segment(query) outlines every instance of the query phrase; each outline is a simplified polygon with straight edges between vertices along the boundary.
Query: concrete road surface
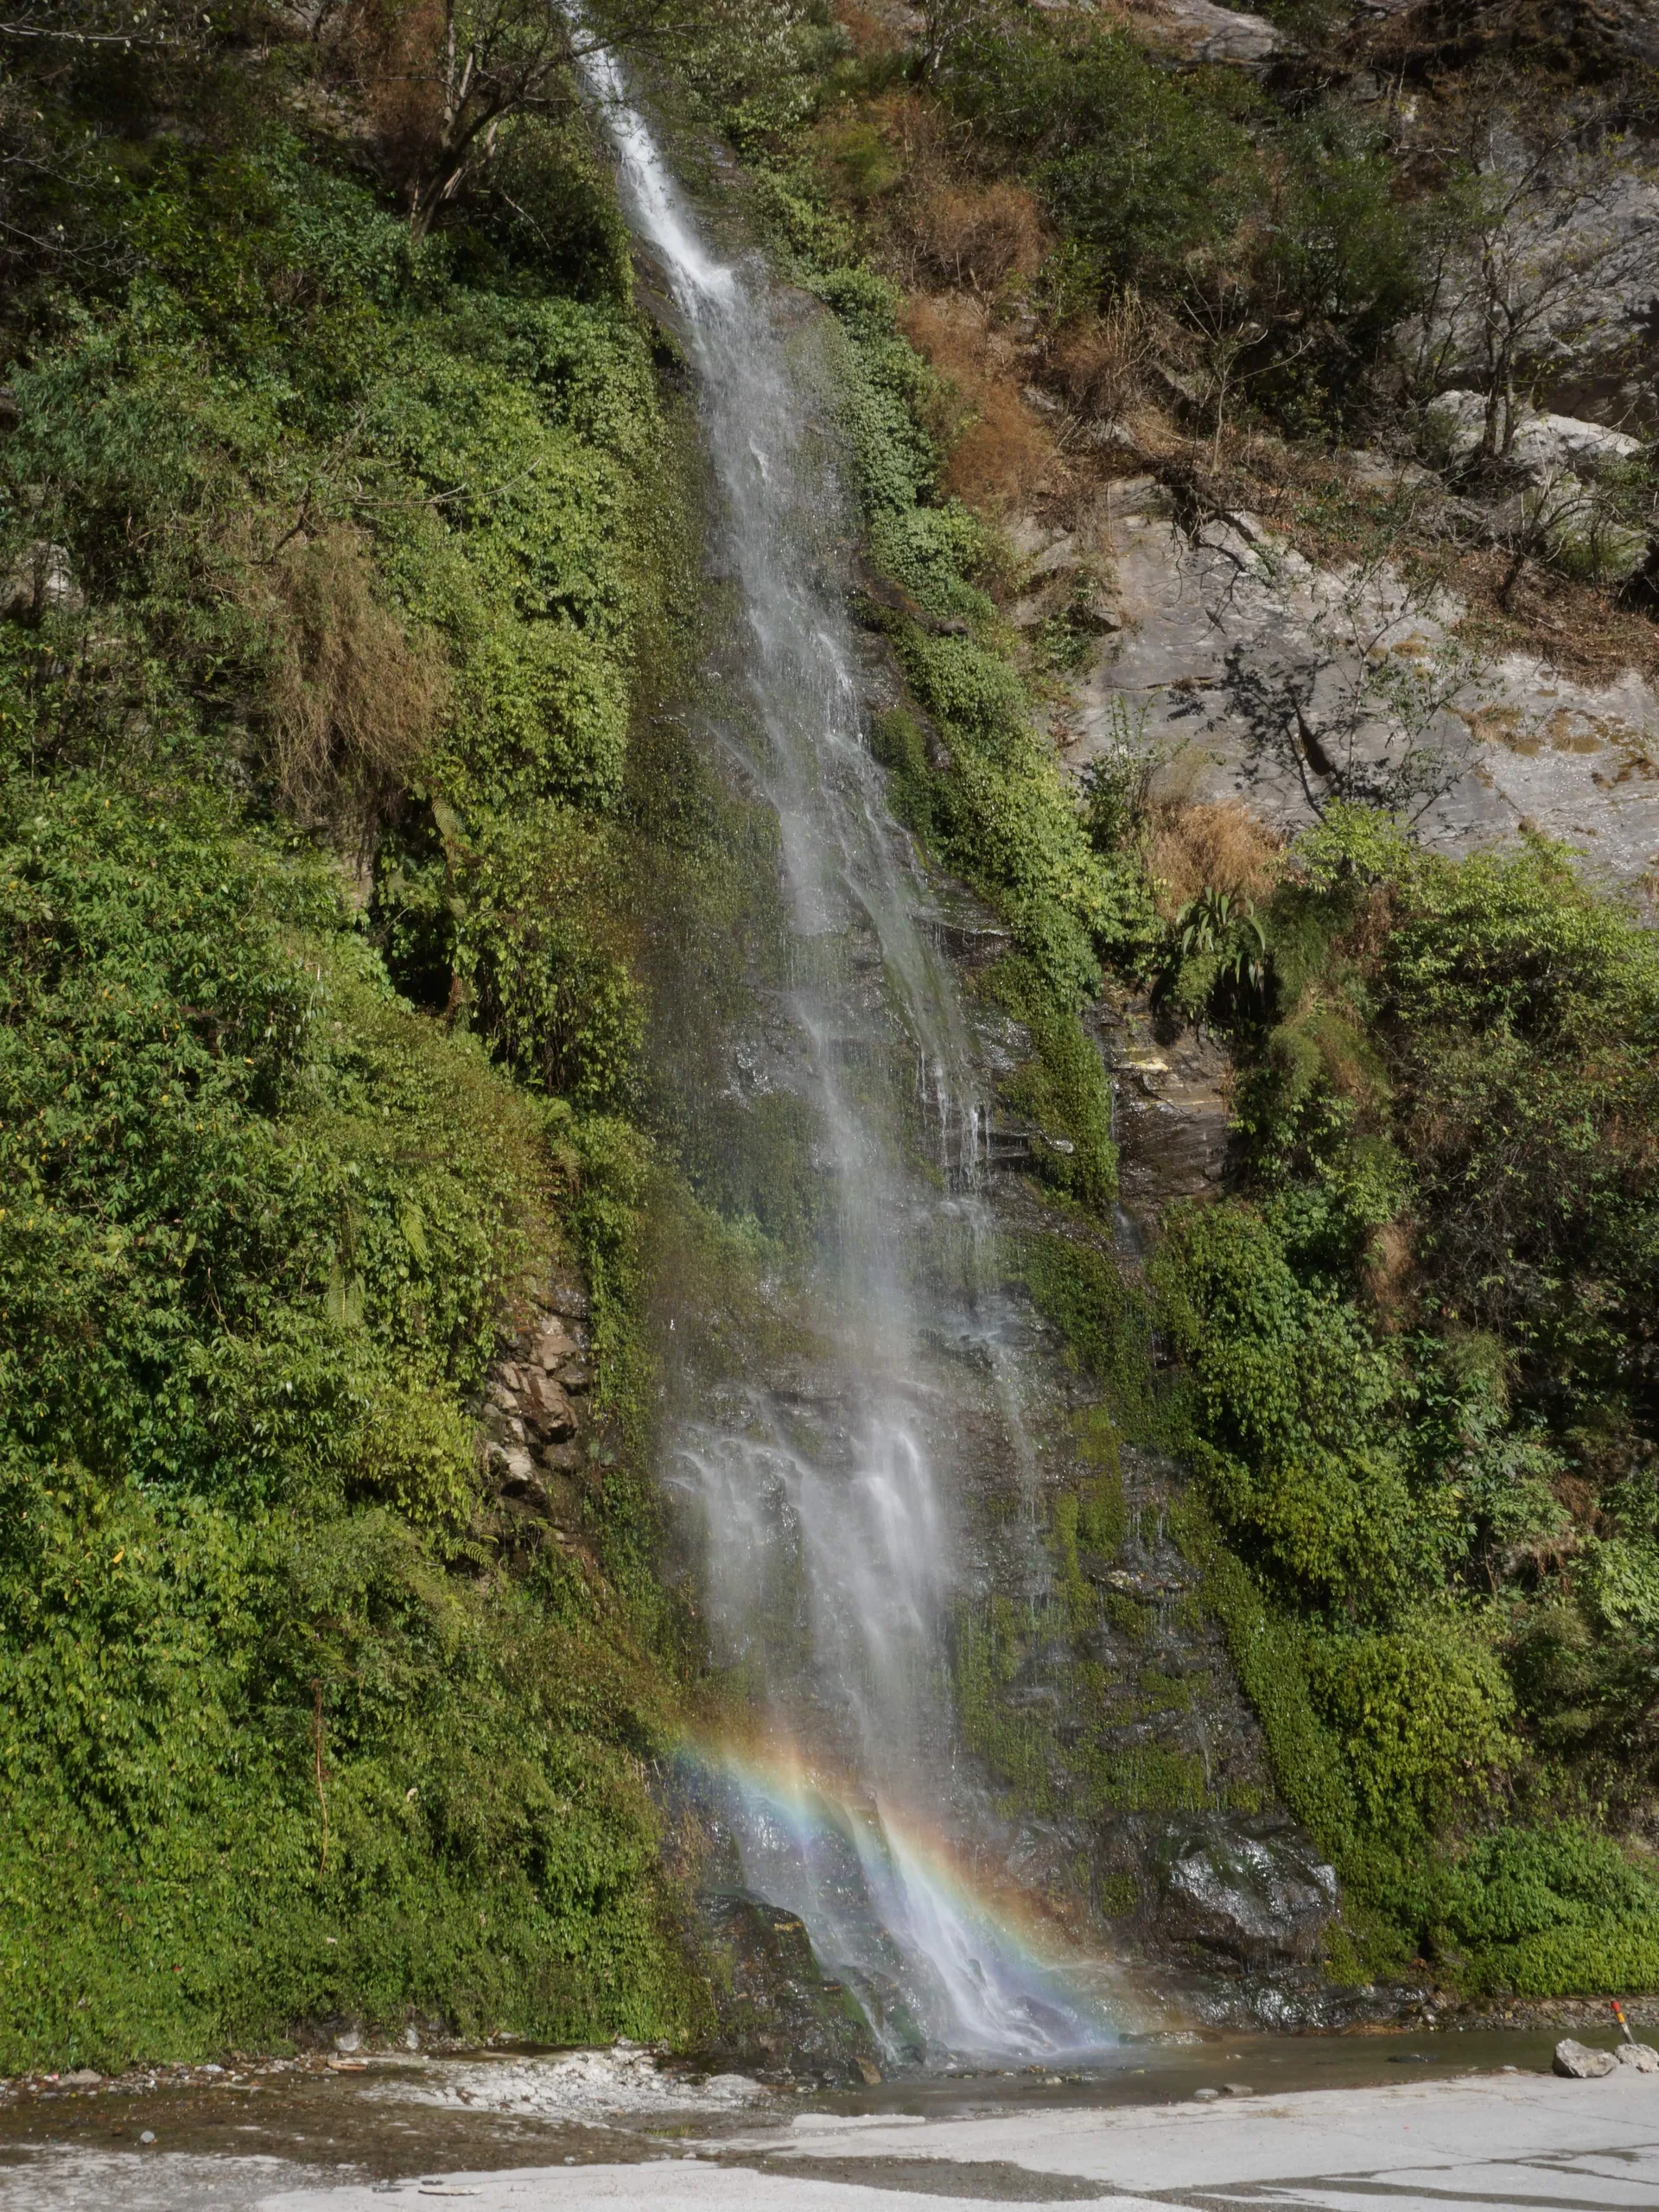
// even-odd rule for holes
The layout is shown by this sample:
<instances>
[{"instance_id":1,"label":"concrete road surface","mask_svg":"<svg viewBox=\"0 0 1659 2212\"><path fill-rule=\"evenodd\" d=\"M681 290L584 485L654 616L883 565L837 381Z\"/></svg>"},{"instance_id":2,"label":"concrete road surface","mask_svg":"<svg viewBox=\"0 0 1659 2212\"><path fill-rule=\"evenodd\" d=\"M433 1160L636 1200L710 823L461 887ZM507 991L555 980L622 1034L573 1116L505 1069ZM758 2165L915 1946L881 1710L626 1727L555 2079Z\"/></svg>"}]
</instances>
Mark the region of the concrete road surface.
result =
<instances>
[{"instance_id":1,"label":"concrete road surface","mask_svg":"<svg viewBox=\"0 0 1659 2212\"><path fill-rule=\"evenodd\" d=\"M312 2176L289 2160L137 2151L28 2149L0 2170L0 2205L13 2212L359 2212L449 2201L479 2212L579 2212L586 2207L721 2212L920 2212L1061 2202L1136 2208L1294 2208L1309 2212L1649 2212L1659 2208L1659 2078L1623 2070L1605 2080L1575 2083L1532 2073L1150 2107L1028 2110L935 2120L805 2113L744 2135L678 2142L671 2154L613 2164L589 2162L351 2184Z\"/></svg>"}]
</instances>

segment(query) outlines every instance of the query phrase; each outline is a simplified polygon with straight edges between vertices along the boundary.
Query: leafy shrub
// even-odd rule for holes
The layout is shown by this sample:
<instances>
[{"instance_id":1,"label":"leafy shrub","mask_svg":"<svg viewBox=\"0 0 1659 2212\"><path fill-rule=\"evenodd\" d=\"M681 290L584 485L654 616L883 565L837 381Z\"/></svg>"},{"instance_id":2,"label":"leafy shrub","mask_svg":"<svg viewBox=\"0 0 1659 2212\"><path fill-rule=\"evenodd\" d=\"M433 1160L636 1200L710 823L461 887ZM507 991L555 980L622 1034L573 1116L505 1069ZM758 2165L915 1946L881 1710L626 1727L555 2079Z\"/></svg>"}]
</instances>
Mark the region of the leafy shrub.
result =
<instances>
[{"instance_id":1,"label":"leafy shrub","mask_svg":"<svg viewBox=\"0 0 1659 2212\"><path fill-rule=\"evenodd\" d=\"M1577 1577L1580 1590L1594 1618L1605 1629L1617 1631L1627 1627L1647 1637L1659 1634L1659 1546L1650 1537L1634 1541L1614 1537L1591 1543L1580 1558Z\"/></svg>"},{"instance_id":2,"label":"leafy shrub","mask_svg":"<svg viewBox=\"0 0 1659 2212\"><path fill-rule=\"evenodd\" d=\"M436 2015L472 2033L510 2019L531 2033L572 2040L688 2017L659 1918L652 1824L631 1748L651 1694L646 1672L570 1590L486 1594L443 1576L396 1516L377 1510L306 1522L233 1516L209 1502L93 1482L71 1465L27 1468L8 1462L0 1599L0 1742L10 1807L0 1869L10 1907L0 1948L0 2053L15 2070L44 2053L112 2068L137 2052L200 2056L285 2036L296 2020L348 2012L383 2023Z\"/></svg>"},{"instance_id":3,"label":"leafy shrub","mask_svg":"<svg viewBox=\"0 0 1659 2212\"><path fill-rule=\"evenodd\" d=\"M1365 1816L1374 1829L1437 1829L1467 1802L1489 1795L1495 1776L1518 1758L1519 1747L1510 1730L1515 1696L1497 1654L1470 1624L1448 1611L1420 1615L1391 1632L1309 1638L1305 1662L1315 1700L1344 1754Z\"/></svg>"},{"instance_id":4,"label":"leafy shrub","mask_svg":"<svg viewBox=\"0 0 1659 2212\"><path fill-rule=\"evenodd\" d=\"M1659 1890L1650 1877L1639 1872L1610 1838L1577 1822L1561 1822L1526 1828L1507 1826L1481 1839L1446 1872L1438 1900L1445 1929L1459 1943L1474 1946L1511 1944L1551 1929L1612 1918L1653 1918L1659 1914Z\"/></svg>"},{"instance_id":5,"label":"leafy shrub","mask_svg":"<svg viewBox=\"0 0 1659 2212\"><path fill-rule=\"evenodd\" d=\"M1423 1243L1439 1307L1446 1318L1502 1330L1516 1345L1530 1389L1555 1408L1573 1390L1616 1391L1648 1338L1659 1250L1651 1131L1659 1101L1659 957L1648 932L1579 886L1560 858L1537 846L1517 856L1478 856L1459 868L1426 858L1411 870L1382 971L1387 998L1380 1020L1398 1066L1396 1123L1415 1164L1427 1229Z\"/></svg>"},{"instance_id":6,"label":"leafy shrub","mask_svg":"<svg viewBox=\"0 0 1659 2212\"><path fill-rule=\"evenodd\" d=\"M1337 1297L1300 1281L1271 1228L1255 1211L1237 1204L1187 1210L1174 1219L1154 1266L1164 1326L1193 1372L1198 1466L1231 1537L1293 1595L1338 1612L1385 1612L1438 1558L1437 1531L1422 1524L1408 1486L1400 1438L1402 1376L1396 1360Z\"/></svg>"},{"instance_id":7,"label":"leafy shrub","mask_svg":"<svg viewBox=\"0 0 1659 2212\"><path fill-rule=\"evenodd\" d=\"M955 499L938 507L916 506L874 517L870 531L871 552L882 571L909 591L925 610L938 615L988 617L992 602L972 580L993 558L991 535L985 523Z\"/></svg>"},{"instance_id":8,"label":"leafy shrub","mask_svg":"<svg viewBox=\"0 0 1659 2212\"><path fill-rule=\"evenodd\" d=\"M0 1062L10 1198L1 1220L14 1433L100 1465L197 1486L295 1480L332 1459L324 1433L354 1433L359 1331L384 1370L471 1385L487 1356L496 1304L538 1180L534 1126L500 1090L449 1055L443 1109L423 1068L424 1039L378 983L326 876L284 864L267 843L238 841L219 803L186 789L141 805L86 777L44 791L14 780L7 794L12 837L0 861L12 978ZM450 1134L442 1155L402 1160L378 1130L396 1104L401 1131L442 1109Z\"/></svg>"},{"instance_id":9,"label":"leafy shrub","mask_svg":"<svg viewBox=\"0 0 1659 2212\"><path fill-rule=\"evenodd\" d=\"M1643 1992L1659 1984L1659 1889L1649 1868L1633 1864L1611 1839L1577 1821L1547 1821L1533 1827L1506 1826L1484 1837L1441 1870L1429 1889L1433 1923L1424 1938L1440 1955L1455 1962L1474 1988L1529 1996L1579 1989Z\"/></svg>"},{"instance_id":10,"label":"leafy shrub","mask_svg":"<svg viewBox=\"0 0 1659 2212\"><path fill-rule=\"evenodd\" d=\"M949 105L989 143L1004 150L1036 184L1056 221L1092 250L1103 273L1147 287L1173 283L1189 256L1219 244L1254 181L1249 140L1236 124L1159 69L1139 44L1123 32L1062 32L1001 22L971 30L953 43L936 83Z\"/></svg>"},{"instance_id":11,"label":"leafy shrub","mask_svg":"<svg viewBox=\"0 0 1659 2212\"><path fill-rule=\"evenodd\" d=\"M1323 1848L1332 1854L1345 1874L1353 1864L1358 1808L1355 1785L1342 1751L1313 1703L1298 1630L1266 1604L1260 1586L1237 1557L1223 1543L1214 1521L1199 1497L1190 1495L1178 1501L1170 1524L1185 1555L1198 1570L1205 1608L1218 1621L1241 1688L1262 1726L1276 1783L1286 1804Z\"/></svg>"}]
</instances>

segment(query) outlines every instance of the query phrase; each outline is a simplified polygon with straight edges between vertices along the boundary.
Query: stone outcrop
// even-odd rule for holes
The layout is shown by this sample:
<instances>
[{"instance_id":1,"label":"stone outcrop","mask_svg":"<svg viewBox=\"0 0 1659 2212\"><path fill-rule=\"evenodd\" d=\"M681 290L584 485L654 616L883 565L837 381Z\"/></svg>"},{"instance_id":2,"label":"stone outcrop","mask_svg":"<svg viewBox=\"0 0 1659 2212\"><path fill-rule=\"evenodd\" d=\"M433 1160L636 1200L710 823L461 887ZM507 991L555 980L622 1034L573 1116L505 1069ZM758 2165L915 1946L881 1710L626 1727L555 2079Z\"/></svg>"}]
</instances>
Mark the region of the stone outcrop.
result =
<instances>
[{"instance_id":1,"label":"stone outcrop","mask_svg":"<svg viewBox=\"0 0 1659 2212\"><path fill-rule=\"evenodd\" d=\"M1291 834L1313 820L1322 747L1351 741L1359 767L1380 750L1387 714L1372 671L1382 658L1412 671L1421 713L1414 739L1446 785L1418 823L1425 843L1454 855L1535 829L1584 851L1587 874L1612 885L1643 883L1659 859L1659 690L1636 668L1594 682L1565 673L1541 650L1461 659L1455 628L1465 609L1452 594L1417 590L1388 564L1363 575L1318 568L1248 512L1196 515L1150 473L1106 484L1071 527L1046 543L1033 530L1021 543L1043 583L1016 612L1037 623L1084 576L1096 590L1109 578L1111 618L1077 686L1075 704L1054 731L1064 766L1074 774L1132 746L1160 756L1157 796L1199 802L1241 798L1268 824Z\"/></svg>"},{"instance_id":2,"label":"stone outcrop","mask_svg":"<svg viewBox=\"0 0 1659 2212\"><path fill-rule=\"evenodd\" d=\"M1641 439L1588 420L1522 408L1507 462L1530 482L1541 483L1565 472L1590 479L1638 457L1644 449ZM1483 394L1465 389L1445 391L1430 403L1427 412L1448 438L1450 459L1465 461L1478 452L1484 435L1487 403Z\"/></svg>"},{"instance_id":3,"label":"stone outcrop","mask_svg":"<svg viewBox=\"0 0 1659 2212\"><path fill-rule=\"evenodd\" d=\"M848 2086L872 2085L883 2078L882 2052L866 2016L880 2018L879 2008L820 1966L799 1916L738 1885L699 1894L693 1903L690 1933L713 1999L716 2024L702 2056L709 2060L743 2065L766 2075L782 2069Z\"/></svg>"},{"instance_id":4,"label":"stone outcrop","mask_svg":"<svg viewBox=\"0 0 1659 2212\"><path fill-rule=\"evenodd\" d=\"M1128 27L1153 47L1173 52L1190 63L1258 69L1270 64L1286 50L1287 42L1281 30L1262 16L1223 8L1211 0L1152 0L1133 8Z\"/></svg>"},{"instance_id":5,"label":"stone outcrop","mask_svg":"<svg viewBox=\"0 0 1659 2212\"><path fill-rule=\"evenodd\" d=\"M1248 1966L1317 1960L1338 1900L1338 1877L1289 1822L1195 1816L1169 1823L1152 1853L1159 1884L1158 1919L1164 1932L1174 1939L1221 1952Z\"/></svg>"},{"instance_id":6,"label":"stone outcrop","mask_svg":"<svg viewBox=\"0 0 1659 2212\"><path fill-rule=\"evenodd\" d=\"M1225 1172L1230 1135L1227 1085L1232 1063L1222 1039L1129 997L1107 995L1090 1012L1087 1020L1112 1079L1115 1138L1119 1149L1120 1239L1136 1249L1154 1235L1169 1204L1216 1190Z\"/></svg>"},{"instance_id":7,"label":"stone outcrop","mask_svg":"<svg viewBox=\"0 0 1659 2212\"><path fill-rule=\"evenodd\" d=\"M509 1338L487 1381L482 1414L489 1487L509 1519L540 1521L557 1542L567 1547L575 1541L582 1488L590 1475L595 1443L589 1399L593 1381L587 1294L574 1278L560 1277L547 1287Z\"/></svg>"}]
</instances>

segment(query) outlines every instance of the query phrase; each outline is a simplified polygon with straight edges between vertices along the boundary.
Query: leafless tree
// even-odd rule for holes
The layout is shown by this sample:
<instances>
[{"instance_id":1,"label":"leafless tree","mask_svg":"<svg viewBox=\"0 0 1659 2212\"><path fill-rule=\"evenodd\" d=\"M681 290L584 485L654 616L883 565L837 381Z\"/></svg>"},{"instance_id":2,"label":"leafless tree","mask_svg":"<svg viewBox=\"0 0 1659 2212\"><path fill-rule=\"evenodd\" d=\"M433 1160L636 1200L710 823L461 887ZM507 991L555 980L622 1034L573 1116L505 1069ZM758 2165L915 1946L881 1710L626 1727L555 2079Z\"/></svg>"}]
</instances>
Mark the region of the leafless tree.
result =
<instances>
[{"instance_id":1,"label":"leafless tree","mask_svg":"<svg viewBox=\"0 0 1659 2212\"><path fill-rule=\"evenodd\" d=\"M374 76L383 93L401 90L408 171L406 186L411 235L422 239L469 176L488 162L506 125L524 116L567 116L577 103L582 73L601 52L620 57L645 51L668 52L700 13L698 0L612 0L582 10L555 0L441 0L430 10L414 8L397 16ZM334 36L350 39L360 11L348 8L334 18Z\"/></svg>"},{"instance_id":2,"label":"leafless tree","mask_svg":"<svg viewBox=\"0 0 1659 2212\"><path fill-rule=\"evenodd\" d=\"M1630 287L1649 278L1659 258L1659 196L1632 141L1614 132L1593 133L1580 119L1568 118L1525 141L1497 116L1488 116L1472 148L1461 204L1465 219L1445 232L1438 251L1429 308L1418 321L1420 377L1439 385L1455 374L1476 378L1487 402L1478 454L1489 461L1509 456L1528 394L1522 387L1574 349L1585 355L1616 344Z\"/></svg>"},{"instance_id":3,"label":"leafless tree","mask_svg":"<svg viewBox=\"0 0 1659 2212\"><path fill-rule=\"evenodd\" d=\"M982 22L995 19L1001 12L998 0L922 0L923 34L921 47L924 72L931 77L941 67L951 46Z\"/></svg>"}]
</instances>

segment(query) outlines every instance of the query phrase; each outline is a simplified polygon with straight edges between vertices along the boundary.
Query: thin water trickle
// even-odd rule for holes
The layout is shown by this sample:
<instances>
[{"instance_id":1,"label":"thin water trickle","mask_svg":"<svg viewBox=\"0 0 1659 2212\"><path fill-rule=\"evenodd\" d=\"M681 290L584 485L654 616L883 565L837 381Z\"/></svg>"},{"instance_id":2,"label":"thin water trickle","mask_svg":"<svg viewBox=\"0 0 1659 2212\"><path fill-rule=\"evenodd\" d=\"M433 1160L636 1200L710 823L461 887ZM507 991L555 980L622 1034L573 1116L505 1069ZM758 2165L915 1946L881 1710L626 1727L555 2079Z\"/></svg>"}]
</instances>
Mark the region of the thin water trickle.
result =
<instances>
[{"instance_id":1,"label":"thin water trickle","mask_svg":"<svg viewBox=\"0 0 1659 2212\"><path fill-rule=\"evenodd\" d=\"M1012 1885L974 1878L983 1840L963 1831L961 1749L950 1705L947 1637L963 1539L949 1440L975 1395L972 1418L996 1431L1022 1525L1009 1541L1030 1542L1036 1471L1007 1311L991 1291L994 1233L982 1192L990 1121L950 970L922 924L926 899L906 842L896 834L862 730L856 666L836 565L847 521L826 441L802 434L810 407L761 270L710 251L613 65L601 56L590 69L615 144L623 198L636 232L660 263L684 327L743 627L741 707L724 735L775 816L790 942L781 1007L791 1028L790 1086L810 1104L832 1199L817 1270L831 1350L812 1394L754 1389L683 1425L664 1471L700 1533L703 1606L717 1662L753 1684L757 1726L746 1745L706 1747L750 1888L802 1916L821 1961L859 1992L891 2051L1039 2054L1114 2040L1107 2023L1065 1991ZM941 1336L956 1343L956 1366L929 1348ZM912 1157L918 1121L931 1160Z\"/></svg>"}]
</instances>

